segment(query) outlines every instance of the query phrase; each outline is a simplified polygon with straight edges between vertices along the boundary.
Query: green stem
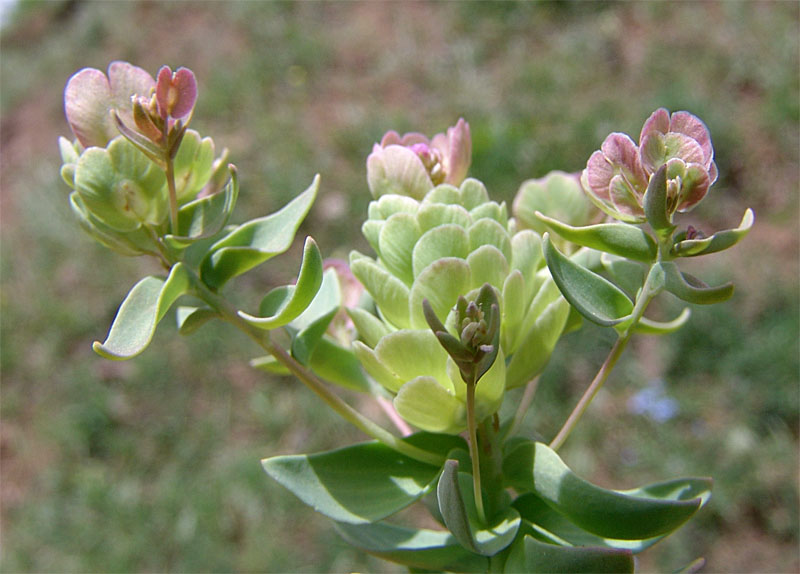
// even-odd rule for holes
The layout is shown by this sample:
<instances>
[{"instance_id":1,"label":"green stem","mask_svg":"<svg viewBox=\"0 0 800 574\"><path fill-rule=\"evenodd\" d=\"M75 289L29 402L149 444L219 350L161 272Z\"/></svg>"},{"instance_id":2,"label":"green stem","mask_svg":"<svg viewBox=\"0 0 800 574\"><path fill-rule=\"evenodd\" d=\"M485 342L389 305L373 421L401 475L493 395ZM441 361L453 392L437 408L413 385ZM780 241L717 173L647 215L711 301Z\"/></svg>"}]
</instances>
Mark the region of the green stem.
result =
<instances>
[{"instance_id":1,"label":"green stem","mask_svg":"<svg viewBox=\"0 0 800 574\"><path fill-rule=\"evenodd\" d=\"M626 327L619 335L602 366L558 433L549 446L554 450L558 450L563 444L587 408L608 378L631 337L635 327L643 315L647 307L652 300L662 289L662 285L653 283L658 283L657 277L661 269L656 269L657 264L651 267Z\"/></svg>"},{"instance_id":2,"label":"green stem","mask_svg":"<svg viewBox=\"0 0 800 574\"><path fill-rule=\"evenodd\" d=\"M486 524L486 517L483 502L481 486L481 479L479 449L477 441L477 426L475 418L475 392L476 382L471 383L467 382L467 417L469 440L469 446L472 465L473 485L475 504L479 520L482 524Z\"/></svg>"},{"instance_id":3,"label":"green stem","mask_svg":"<svg viewBox=\"0 0 800 574\"><path fill-rule=\"evenodd\" d=\"M174 163L172 158L167 154L165 158L166 166L165 172L168 188L170 215L170 230L172 234L178 235L178 206L177 195L174 172Z\"/></svg>"},{"instance_id":4,"label":"green stem","mask_svg":"<svg viewBox=\"0 0 800 574\"><path fill-rule=\"evenodd\" d=\"M236 310L222 297L208 288L199 278L193 276L195 291L198 296L221 315L227 321L246 334L263 349L274 357L316 394L337 413L364 433L397 451L418 461L437 466L441 466L445 462L445 457L418 448L397 437L373 421L362 415L329 389L319 377L299 363L282 348L271 341L269 333L254 327L241 318Z\"/></svg>"}]
</instances>

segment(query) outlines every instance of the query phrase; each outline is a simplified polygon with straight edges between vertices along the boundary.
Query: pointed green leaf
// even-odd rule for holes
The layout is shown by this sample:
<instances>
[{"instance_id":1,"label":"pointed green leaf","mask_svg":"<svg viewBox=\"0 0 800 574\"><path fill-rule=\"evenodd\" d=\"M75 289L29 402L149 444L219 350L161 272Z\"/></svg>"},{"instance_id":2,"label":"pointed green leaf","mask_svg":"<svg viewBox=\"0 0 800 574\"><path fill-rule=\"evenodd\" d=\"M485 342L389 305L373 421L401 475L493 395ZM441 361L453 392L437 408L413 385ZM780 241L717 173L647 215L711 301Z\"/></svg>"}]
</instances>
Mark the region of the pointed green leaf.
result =
<instances>
[{"instance_id":1,"label":"pointed green leaf","mask_svg":"<svg viewBox=\"0 0 800 574\"><path fill-rule=\"evenodd\" d=\"M278 362L272 355L269 355L250 360L250 365L255 368L265 372L281 375L289 375L291 374L287 367L282 363Z\"/></svg>"},{"instance_id":2,"label":"pointed green leaf","mask_svg":"<svg viewBox=\"0 0 800 574\"><path fill-rule=\"evenodd\" d=\"M710 237L701 239L683 240L676 243L671 249L671 253L678 256L689 257L708 254L721 251L729 248L736 244L748 234L754 223L754 214L752 210L748 208L745 213L738 228L721 231L714 234Z\"/></svg>"},{"instance_id":3,"label":"pointed green leaf","mask_svg":"<svg viewBox=\"0 0 800 574\"><path fill-rule=\"evenodd\" d=\"M682 273L674 262L662 262L661 265L665 272L666 290L682 300L690 303L701 304L712 304L725 301L733 295L734 287L731 282L715 287L710 287L700 280L688 274Z\"/></svg>"},{"instance_id":4,"label":"pointed green leaf","mask_svg":"<svg viewBox=\"0 0 800 574\"><path fill-rule=\"evenodd\" d=\"M657 255L657 245L654 239L638 226L622 223L606 223L581 227L574 227L548 217L539 212L535 212L537 217L561 237L575 244L631 259L644 262L651 262L655 260Z\"/></svg>"},{"instance_id":5,"label":"pointed green leaf","mask_svg":"<svg viewBox=\"0 0 800 574\"><path fill-rule=\"evenodd\" d=\"M380 443L369 442L319 454L279 456L263 460L262 464L266 472L304 502L319 512L337 521L355 524L374 522L391 515L416 501L432 488L439 473L438 467L422 463L403 455Z\"/></svg>"},{"instance_id":6,"label":"pointed green leaf","mask_svg":"<svg viewBox=\"0 0 800 574\"><path fill-rule=\"evenodd\" d=\"M655 231L660 234L669 234L674 228L667 206L666 164L663 164L651 177L643 199L643 207L648 222Z\"/></svg>"},{"instance_id":7,"label":"pointed green leaf","mask_svg":"<svg viewBox=\"0 0 800 574\"><path fill-rule=\"evenodd\" d=\"M521 491L534 492L549 505L582 529L603 537L628 540L642 540L670 532L687 521L703 503L702 495L694 484L688 487L695 498L687 499L654 497L647 491L616 492L598 487L576 476L551 448L541 443L526 442L520 444L508 452L504 460L503 470L510 486Z\"/></svg>"},{"instance_id":8,"label":"pointed green leaf","mask_svg":"<svg viewBox=\"0 0 800 574\"><path fill-rule=\"evenodd\" d=\"M298 228L312 206L319 187L319 176L315 176L311 186L276 213L250 221L236 228L226 236L213 245L201 265L201 277L206 284L213 288L219 288L232 278L246 272L276 255L285 252L290 246Z\"/></svg>"},{"instance_id":9,"label":"pointed green leaf","mask_svg":"<svg viewBox=\"0 0 800 574\"><path fill-rule=\"evenodd\" d=\"M327 381L334 383L344 388L361 392L368 392L371 387L363 372L359 362L352 351L341 346L332 341L327 337L322 337L315 345L308 364L314 372Z\"/></svg>"},{"instance_id":10,"label":"pointed green leaf","mask_svg":"<svg viewBox=\"0 0 800 574\"><path fill-rule=\"evenodd\" d=\"M287 324L299 316L310 304L321 286L323 277L322 257L314 240L309 236L305 242L303 258L296 285L280 288L275 293L279 296L270 298L270 294L266 298L272 303L278 303L277 299L281 299L271 315L266 317L256 317L240 311L239 315L250 324L261 329L273 329Z\"/></svg>"},{"instance_id":11,"label":"pointed green leaf","mask_svg":"<svg viewBox=\"0 0 800 574\"><path fill-rule=\"evenodd\" d=\"M462 496L458 479L458 460L447 460L440 476L437 487L437 493L438 507L446 526L463 547L473 552L479 552L472 535L470 522Z\"/></svg>"},{"instance_id":12,"label":"pointed green leaf","mask_svg":"<svg viewBox=\"0 0 800 574\"><path fill-rule=\"evenodd\" d=\"M473 495L473 484L471 475L458 472L459 463L455 460L448 460L445 465L437 487L437 495L440 512L448 529L464 548L485 556L493 556L512 543L520 525L520 515L514 508L507 508L494 517L490 517L489 526L479 523Z\"/></svg>"},{"instance_id":13,"label":"pointed green leaf","mask_svg":"<svg viewBox=\"0 0 800 574\"><path fill-rule=\"evenodd\" d=\"M181 263L177 263L171 270L166 280L153 276L146 277L137 283L128 294L119 309L106 339L103 343L95 342L92 348L104 358L119 360L132 358L142 352L150 344L157 325L172 304L189 289L190 281L188 273Z\"/></svg>"},{"instance_id":14,"label":"pointed green leaf","mask_svg":"<svg viewBox=\"0 0 800 574\"><path fill-rule=\"evenodd\" d=\"M357 525L339 523L336 527L341 536L351 545L368 553L389 561L416 568L438 572L484 573L488 571L490 561L485 557L465 550L449 532L420 529L412 529L381 523Z\"/></svg>"},{"instance_id":15,"label":"pointed green leaf","mask_svg":"<svg viewBox=\"0 0 800 574\"><path fill-rule=\"evenodd\" d=\"M325 333L333 318L338 311L338 308L334 308L325 315L319 317L294 336L292 340L291 352L293 357L304 366L309 364L316 348Z\"/></svg>"},{"instance_id":16,"label":"pointed green leaf","mask_svg":"<svg viewBox=\"0 0 800 574\"><path fill-rule=\"evenodd\" d=\"M219 314L207 307L199 307L179 306L176 310L176 319L180 335L188 335L194 332L211 320L219 317Z\"/></svg>"},{"instance_id":17,"label":"pointed green leaf","mask_svg":"<svg viewBox=\"0 0 800 574\"><path fill-rule=\"evenodd\" d=\"M538 534L555 544L579 546L589 546L627 549L635 554L643 551L662 539L669 533L665 533L654 537L635 540L625 540L606 538L587 532L572 522L564 515L553 508L535 493L526 493L516 499L513 505ZM669 500L685 500L700 498L705 502L708 498L710 481L703 479L694 479L688 478L652 485L633 491L625 491L629 495L640 495Z\"/></svg>"},{"instance_id":18,"label":"pointed green leaf","mask_svg":"<svg viewBox=\"0 0 800 574\"><path fill-rule=\"evenodd\" d=\"M578 572L607 573L615 573L634 572L634 561L631 551L602 548L569 547L559 546L540 541L529 535L525 535L517 540L513 546L506 562L504 571L508 573L517 573L521 572L554 574L559 573L570 574Z\"/></svg>"},{"instance_id":19,"label":"pointed green leaf","mask_svg":"<svg viewBox=\"0 0 800 574\"><path fill-rule=\"evenodd\" d=\"M544 250L548 266L557 285L564 296L585 318L604 326L612 326L625 320L633 310L633 304L624 292L604 278L583 267L579 266L563 255L553 246L546 233L544 240Z\"/></svg>"},{"instance_id":20,"label":"pointed green leaf","mask_svg":"<svg viewBox=\"0 0 800 574\"><path fill-rule=\"evenodd\" d=\"M231 163L230 168L231 179L222 191L190 202L180 208L178 220L178 234L165 236L165 241L171 246L177 249L184 247L197 240L214 236L221 231L227 223L237 200L239 188L238 181L238 172Z\"/></svg>"},{"instance_id":21,"label":"pointed green leaf","mask_svg":"<svg viewBox=\"0 0 800 574\"><path fill-rule=\"evenodd\" d=\"M678 317L668 322L661 322L652 320L645 317L641 318L634 328L636 332L644 334L653 334L657 335L673 333L687 323L691 315L689 307L683 309Z\"/></svg>"}]
</instances>

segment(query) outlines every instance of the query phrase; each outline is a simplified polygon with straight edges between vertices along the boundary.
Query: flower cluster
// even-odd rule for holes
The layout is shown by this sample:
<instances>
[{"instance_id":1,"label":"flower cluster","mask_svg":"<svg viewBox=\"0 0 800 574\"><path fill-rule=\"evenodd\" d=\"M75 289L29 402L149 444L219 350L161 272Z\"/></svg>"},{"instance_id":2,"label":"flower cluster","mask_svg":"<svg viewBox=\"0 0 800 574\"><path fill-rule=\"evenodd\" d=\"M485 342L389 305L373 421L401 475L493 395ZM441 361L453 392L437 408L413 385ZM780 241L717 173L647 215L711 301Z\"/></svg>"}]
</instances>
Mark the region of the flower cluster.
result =
<instances>
[{"instance_id":1,"label":"flower cluster","mask_svg":"<svg viewBox=\"0 0 800 574\"><path fill-rule=\"evenodd\" d=\"M419 188L406 186L407 179L385 180L385 189L396 189L396 193L376 193L361 231L377 254L376 260L355 251L350 254L351 271L363 284L377 306L377 317L356 309L350 312L364 341L355 343L355 351L367 371L386 388L397 395L394 403L400 415L420 429L442 432L457 432L464 429L464 385L456 362L441 348L427 324L422 301L454 331L461 332L456 304L461 296L473 302L485 283L496 291L500 312L499 355L478 384L476 398L481 418L496 412L506 389L525 384L543 368L566 322L569 307L545 270L540 235L531 230L518 231L504 204L491 201L484 185L475 179L465 179L459 187L444 182L429 189L419 198ZM400 146L391 145L382 149L383 173L408 173L394 165L386 152ZM375 165L377 147L367 164ZM438 409L435 417L429 415L434 405ZM398 162L407 162L398 154ZM448 133L458 132L458 125ZM527 352L515 354L522 347Z\"/></svg>"},{"instance_id":2,"label":"flower cluster","mask_svg":"<svg viewBox=\"0 0 800 574\"><path fill-rule=\"evenodd\" d=\"M591 155L581 177L582 186L597 206L615 219L632 223L645 223L644 198L650 179L660 167L666 165L667 191L667 214L671 217L676 212L687 212L704 198L710 186L716 181L718 173L713 158L713 149L708 129L700 119L684 110L670 115L666 109L660 108L651 115L642 127L638 147L628 135L616 132L609 135L598 150Z\"/></svg>"},{"instance_id":3,"label":"flower cluster","mask_svg":"<svg viewBox=\"0 0 800 574\"><path fill-rule=\"evenodd\" d=\"M228 174L227 149L215 160L214 141L186 128L198 97L195 75L185 67L174 72L167 66L162 67L155 79L143 69L117 60L109 65L107 75L94 68L84 68L70 78L64 91L64 104L67 121L76 139L73 143L61 137L62 177L74 191L70 197L71 206L86 230L106 246L126 255L136 255L155 252L157 248L147 227L158 228L167 220L172 192L176 207L192 201L200 194L209 195L221 189ZM170 230L178 235L178 228Z\"/></svg>"}]
</instances>

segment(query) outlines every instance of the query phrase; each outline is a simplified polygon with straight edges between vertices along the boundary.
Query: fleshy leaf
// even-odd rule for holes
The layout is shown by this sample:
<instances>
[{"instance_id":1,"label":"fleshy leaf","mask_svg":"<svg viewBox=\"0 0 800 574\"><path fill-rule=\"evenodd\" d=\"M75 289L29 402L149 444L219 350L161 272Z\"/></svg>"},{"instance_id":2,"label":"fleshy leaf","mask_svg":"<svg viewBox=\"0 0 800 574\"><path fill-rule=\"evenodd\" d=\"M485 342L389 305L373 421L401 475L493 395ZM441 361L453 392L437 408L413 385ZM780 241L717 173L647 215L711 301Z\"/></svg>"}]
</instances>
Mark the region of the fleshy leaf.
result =
<instances>
[{"instance_id":1,"label":"fleshy leaf","mask_svg":"<svg viewBox=\"0 0 800 574\"><path fill-rule=\"evenodd\" d=\"M460 226L453 224L448 224L436 227L424 233L414 247L412 256L413 264L413 273L415 277L420 275L429 265L444 258L456 258L465 259L469 252L469 241L466 231Z\"/></svg>"},{"instance_id":2,"label":"fleshy leaf","mask_svg":"<svg viewBox=\"0 0 800 574\"><path fill-rule=\"evenodd\" d=\"M682 240L675 244L671 249L671 253L678 256L689 257L708 254L724 250L729 248L736 244L748 234L754 222L754 214L752 210L748 208L745 213L738 228L721 231L714 234L710 237L701 239Z\"/></svg>"},{"instance_id":3,"label":"fleshy leaf","mask_svg":"<svg viewBox=\"0 0 800 574\"><path fill-rule=\"evenodd\" d=\"M526 572L533 573L546 573L551 574L560 573L571 574L577 572L608 573L615 573L634 572L634 560L630 551L605 548L572 547L558 546L540 541L529 535L525 535L513 545L505 565L505 572L510 573Z\"/></svg>"},{"instance_id":4,"label":"fleshy leaf","mask_svg":"<svg viewBox=\"0 0 800 574\"><path fill-rule=\"evenodd\" d=\"M313 204L319 185L319 176L317 175L310 187L277 212L267 216L252 220L238 227L212 246L201 265L201 277L206 284L213 288L220 288L230 279L247 271L276 255L285 252L290 246L298 228Z\"/></svg>"},{"instance_id":5,"label":"fleshy leaf","mask_svg":"<svg viewBox=\"0 0 800 574\"><path fill-rule=\"evenodd\" d=\"M449 459L445 464L437 488L437 496L440 512L449 530L464 548L485 556L493 556L512 543L520 525L520 514L514 508L507 508L491 519L489 526L480 524L474 502L472 480L469 474L458 472L458 461Z\"/></svg>"},{"instance_id":6,"label":"fleshy leaf","mask_svg":"<svg viewBox=\"0 0 800 574\"><path fill-rule=\"evenodd\" d=\"M399 453L380 443L369 442L319 454L278 456L263 460L262 464L266 472L304 502L319 512L337 521L355 524L374 522L391 515L416 501L431 489L439 473L438 467L422 463Z\"/></svg>"},{"instance_id":7,"label":"fleshy leaf","mask_svg":"<svg viewBox=\"0 0 800 574\"><path fill-rule=\"evenodd\" d=\"M119 360L132 358L142 352L150 344L157 325L172 304L188 290L190 283L189 276L182 264L178 263L172 269L166 280L153 276L146 277L137 283L128 294L119 309L106 339L103 343L95 342L92 348L104 358Z\"/></svg>"},{"instance_id":8,"label":"fleshy leaf","mask_svg":"<svg viewBox=\"0 0 800 574\"><path fill-rule=\"evenodd\" d=\"M469 266L463 258L447 257L432 262L416 279L409 296L409 305L408 309L412 328L427 329L427 323L424 318L422 307L422 300L427 299L437 316L445 318L456 302L458 296L469 291L471 284L471 274Z\"/></svg>"},{"instance_id":9,"label":"fleshy leaf","mask_svg":"<svg viewBox=\"0 0 800 574\"><path fill-rule=\"evenodd\" d=\"M667 210L667 206L668 200L667 195L666 172L667 167L665 163L651 176L643 201L644 212L651 227L658 233L669 233L674 227L671 221L671 217Z\"/></svg>"},{"instance_id":10,"label":"fleshy leaf","mask_svg":"<svg viewBox=\"0 0 800 574\"><path fill-rule=\"evenodd\" d=\"M710 287L700 280L688 274L682 273L674 262L662 262L661 265L665 273L665 289L683 301L698 304L712 304L725 301L733 295L734 287L731 282L715 287Z\"/></svg>"},{"instance_id":11,"label":"fleshy leaf","mask_svg":"<svg viewBox=\"0 0 800 574\"><path fill-rule=\"evenodd\" d=\"M583 267L579 266L563 255L553 246L546 233L544 240L544 250L548 266L555 282L566 299L587 319L604 326L612 326L625 320L633 310L633 304L624 292L604 278Z\"/></svg>"},{"instance_id":12,"label":"fleshy leaf","mask_svg":"<svg viewBox=\"0 0 800 574\"><path fill-rule=\"evenodd\" d=\"M263 317L256 317L240 311L239 315L250 324L261 329L273 329L287 324L300 315L310 304L319 290L323 278L322 257L316 244L312 238L308 237L305 244L303 258L296 285L286 287L274 292L280 294L274 298L281 300L271 316Z\"/></svg>"},{"instance_id":13,"label":"fleshy leaf","mask_svg":"<svg viewBox=\"0 0 800 574\"><path fill-rule=\"evenodd\" d=\"M180 335L187 335L193 333L212 319L219 317L218 313L210 308L206 307L199 307L179 306L176 310L176 319Z\"/></svg>"},{"instance_id":14,"label":"fleshy leaf","mask_svg":"<svg viewBox=\"0 0 800 574\"><path fill-rule=\"evenodd\" d=\"M573 227L536 212L537 217L551 229L563 238L575 244L635 260L645 262L653 262L657 255L657 245L653 238L638 226L622 223L606 223L581 227Z\"/></svg>"},{"instance_id":15,"label":"fleshy leaf","mask_svg":"<svg viewBox=\"0 0 800 574\"><path fill-rule=\"evenodd\" d=\"M679 316L672 320L667 322L661 322L652 320L645 317L641 318L634 328L636 332L644 334L654 334L659 335L672 333L676 331L686 324L691 315L691 310L687 307L682 310Z\"/></svg>"},{"instance_id":16,"label":"fleshy leaf","mask_svg":"<svg viewBox=\"0 0 800 574\"><path fill-rule=\"evenodd\" d=\"M685 487L691 491L694 498L686 499L666 497L660 488L621 492L600 488L576 476L551 448L541 443L524 442L509 450L504 460L503 469L509 485L521 491L534 492L549 505L582 529L602 537L627 540L642 540L670 532L686 522L702 505L707 494L698 488L697 484L709 485L705 479L686 479ZM681 487L674 487L677 481L663 490L681 493Z\"/></svg>"},{"instance_id":17,"label":"fleshy leaf","mask_svg":"<svg viewBox=\"0 0 800 574\"><path fill-rule=\"evenodd\" d=\"M359 335L367 345L374 348L382 337L390 333L390 331L387 325L370 312L360 308L346 308L345 310L355 326Z\"/></svg>"},{"instance_id":18,"label":"fleshy leaf","mask_svg":"<svg viewBox=\"0 0 800 574\"><path fill-rule=\"evenodd\" d=\"M400 280L381 267L373 260L354 251L350 257L350 267L353 274L365 287L375 301L383 317L396 328L405 328L410 326L408 314L409 288Z\"/></svg>"},{"instance_id":19,"label":"fleshy leaf","mask_svg":"<svg viewBox=\"0 0 800 574\"><path fill-rule=\"evenodd\" d=\"M214 236L221 231L227 223L237 200L239 188L237 171L231 163L230 168L231 179L222 191L215 194L197 199L181 207L179 211L178 223L178 233L174 235L168 235L164 238L170 245L176 248L182 248L197 240Z\"/></svg>"},{"instance_id":20,"label":"fleshy leaf","mask_svg":"<svg viewBox=\"0 0 800 574\"><path fill-rule=\"evenodd\" d=\"M317 342L310 357L309 365L314 372L324 379L345 388L361 392L368 392L370 385L363 372L359 362L352 351L337 344L326 337L322 337Z\"/></svg>"},{"instance_id":21,"label":"fleshy leaf","mask_svg":"<svg viewBox=\"0 0 800 574\"><path fill-rule=\"evenodd\" d=\"M457 433L464 430L466 424L465 411L465 405L455 398L453 394L440 385L437 380L429 376L420 376L411 380L402 386L394 400L394 406L400 416L407 421L417 427L426 431L438 433Z\"/></svg>"},{"instance_id":22,"label":"fleshy leaf","mask_svg":"<svg viewBox=\"0 0 800 574\"><path fill-rule=\"evenodd\" d=\"M449 532L423 529L411 529L384 523L358 525L348 524L337 524L336 528L340 534L350 545L383 559L426 571L445 572L484 573L488 571L489 565L488 558L465 550Z\"/></svg>"},{"instance_id":23,"label":"fleshy leaf","mask_svg":"<svg viewBox=\"0 0 800 574\"><path fill-rule=\"evenodd\" d=\"M412 254L415 244L420 237L422 233L414 217L406 213L398 213L392 215L383 225L380 231L378 243L379 247L379 256L384 264L391 273L409 285L413 282L412 259Z\"/></svg>"}]
</instances>

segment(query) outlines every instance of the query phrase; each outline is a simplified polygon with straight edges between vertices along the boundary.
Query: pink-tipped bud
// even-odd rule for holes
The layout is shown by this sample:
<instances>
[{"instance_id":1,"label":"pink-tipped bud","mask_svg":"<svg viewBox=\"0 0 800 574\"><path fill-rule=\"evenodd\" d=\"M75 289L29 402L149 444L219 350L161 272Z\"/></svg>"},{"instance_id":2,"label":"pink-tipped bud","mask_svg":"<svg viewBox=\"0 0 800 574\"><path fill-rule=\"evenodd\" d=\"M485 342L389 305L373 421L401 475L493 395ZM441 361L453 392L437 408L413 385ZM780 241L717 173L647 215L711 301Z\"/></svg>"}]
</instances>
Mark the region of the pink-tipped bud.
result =
<instances>
[{"instance_id":1,"label":"pink-tipped bud","mask_svg":"<svg viewBox=\"0 0 800 574\"><path fill-rule=\"evenodd\" d=\"M182 119L190 115L195 105L197 97L197 86L195 77L192 71L183 67L174 72L167 66L163 66L159 71L156 83L156 99L160 116L164 121L168 118L177 119Z\"/></svg>"}]
</instances>

